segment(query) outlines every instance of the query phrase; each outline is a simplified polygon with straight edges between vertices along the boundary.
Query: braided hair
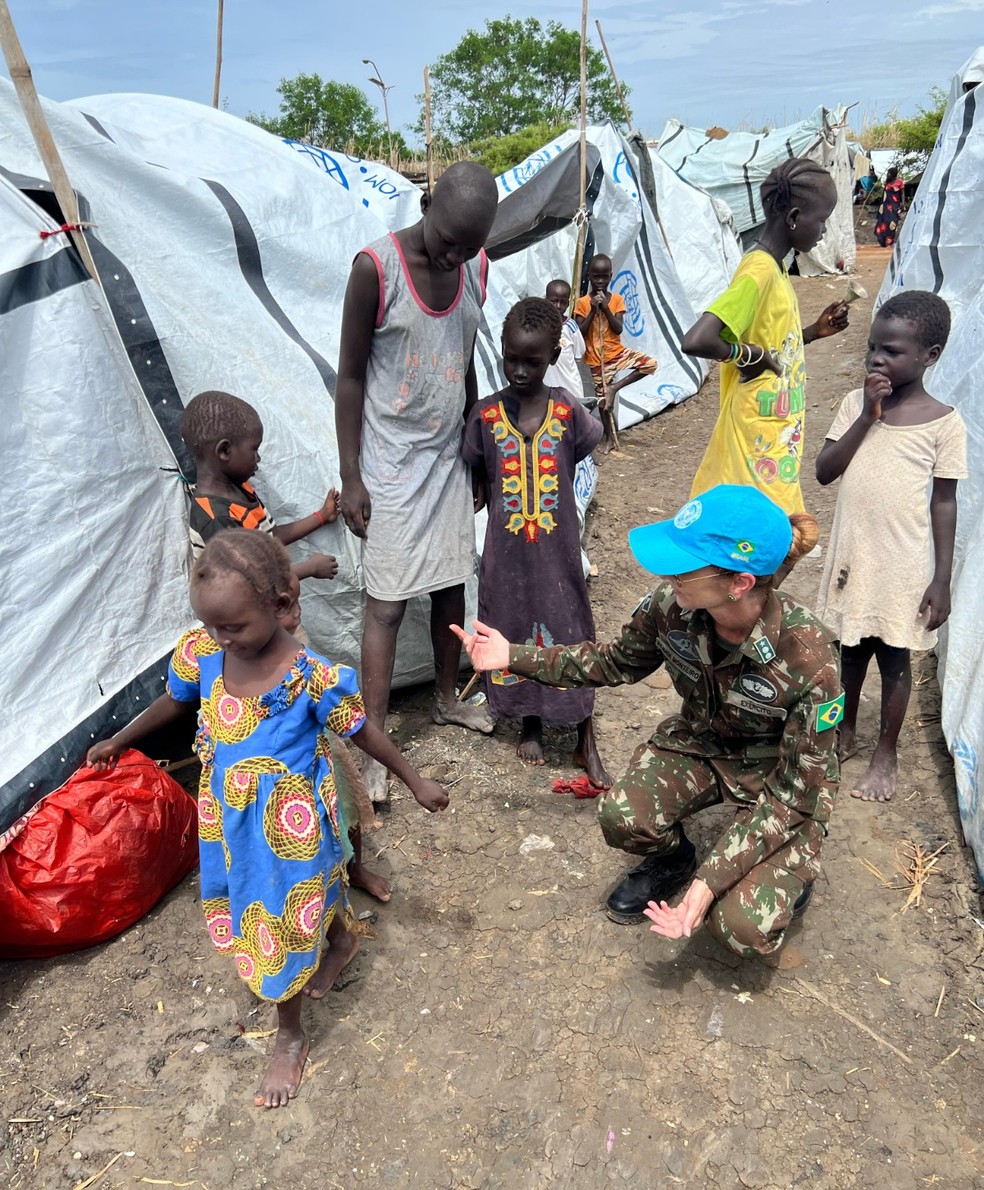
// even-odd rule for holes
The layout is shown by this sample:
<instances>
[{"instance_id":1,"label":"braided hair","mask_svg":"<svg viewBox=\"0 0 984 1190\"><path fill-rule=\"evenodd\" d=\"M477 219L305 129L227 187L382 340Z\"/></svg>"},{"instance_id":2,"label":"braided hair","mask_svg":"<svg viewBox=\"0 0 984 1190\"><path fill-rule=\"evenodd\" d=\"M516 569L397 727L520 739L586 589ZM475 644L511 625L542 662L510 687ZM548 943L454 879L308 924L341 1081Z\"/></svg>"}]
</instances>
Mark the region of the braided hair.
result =
<instances>
[{"instance_id":1,"label":"braided hair","mask_svg":"<svg viewBox=\"0 0 984 1190\"><path fill-rule=\"evenodd\" d=\"M950 333L951 319L948 304L937 295L927 291L909 290L898 293L889 299L878 309L876 317L885 319L892 318L909 321L916 327L920 349L925 349L935 346L945 347Z\"/></svg>"},{"instance_id":2,"label":"braided hair","mask_svg":"<svg viewBox=\"0 0 984 1190\"><path fill-rule=\"evenodd\" d=\"M543 298L535 297L528 297L519 301L511 308L504 321L502 332L504 336L508 330L517 330L527 332L541 332L549 339L552 349L559 343L564 324L564 318L558 309Z\"/></svg>"},{"instance_id":3,"label":"braided hair","mask_svg":"<svg viewBox=\"0 0 984 1190\"><path fill-rule=\"evenodd\" d=\"M245 401L229 393L214 390L199 393L186 405L181 422L181 435L195 459L203 459L215 444L224 439L236 444L261 427L261 422L257 411Z\"/></svg>"},{"instance_id":4,"label":"braided hair","mask_svg":"<svg viewBox=\"0 0 984 1190\"><path fill-rule=\"evenodd\" d=\"M221 531L209 540L192 570L192 585L204 583L226 574L237 574L250 586L262 604L273 607L282 596L289 595L291 579L291 565L289 556L283 544L270 533L235 528Z\"/></svg>"},{"instance_id":5,"label":"braided hair","mask_svg":"<svg viewBox=\"0 0 984 1190\"><path fill-rule=\"evenodd\" d=\"M767 217L784 216L792 207L802 206L806 200L816 195L825 183L833 185L833 178L822 165L808 158L791 158L776 166L768 175L760 188L761 201Z\"/></svg>"}]
</instances>

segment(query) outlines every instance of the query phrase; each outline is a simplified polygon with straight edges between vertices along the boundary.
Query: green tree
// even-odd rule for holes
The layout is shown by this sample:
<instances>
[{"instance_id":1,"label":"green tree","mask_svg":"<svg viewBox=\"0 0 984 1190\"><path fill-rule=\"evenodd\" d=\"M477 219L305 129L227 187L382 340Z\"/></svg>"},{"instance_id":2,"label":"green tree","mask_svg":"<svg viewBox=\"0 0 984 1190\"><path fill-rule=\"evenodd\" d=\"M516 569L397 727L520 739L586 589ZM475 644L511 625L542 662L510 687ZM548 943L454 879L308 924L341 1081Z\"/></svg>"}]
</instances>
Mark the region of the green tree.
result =
<instances>
[{"instance_id":1,"label":"green tree","mask_svg":"<svg viewBox=\"0 0 984 1190\"><path fill-rule=\"evenodd\" d=\"M276 116L248 114L246 119L279 136L305 141L327 148L350 150L359 155L386 156L388 152L387 128L380 121L376 110L358 86L323 79L317 74L301 74L291 79L282 78L276 90L281 96L280 113ZM401 135L395 131L393 138L395 152L406 153L406 145Z\"/></svg>"},{"instance_id":2,"label":"green tree","mask_svg":"<svg viewBox=\"0 0 984 1190\"><path fill-rule=\"evenodd\" d=\"M516 19L507 18L487 20L484 31L469 30L451 53L440 56L430 70L434 126L456 143L468 143L511 134L536 124L568 124L578 118L580 102L579 34L552 20L544 26L537 18ZM587 58L588 115L591 120L623 119L621 104L601 51L589 46Z\"/></svg>"},{"instance_id":3,"label":"green tree","mask_svg":"<svg viewBox=\"0 0 984 1190\"><path fill-rule=\"evenodd\" d=\"M934 148L948 101L948 94L941 87L933 87L930 92L931 107L919 106L917 115L900 119L894 112L886 121L868 126L862 131L863 143L872 148L897 148L895 163L905 172L918 172L924 168Z\"/></svg>"},{"instance_id":4,"label":"green tree","mask_svg":"<svg viewBox=\"0 0 984 1190\"><path fill-rule=\"evenodd\" d=\"M495 175L503 173L515 166L570 127L570 121L566 120L561 123L555 124L540 122L514 133L499 137L491 137L471 143L471 153Z\"/></svg>"}]
</instances>

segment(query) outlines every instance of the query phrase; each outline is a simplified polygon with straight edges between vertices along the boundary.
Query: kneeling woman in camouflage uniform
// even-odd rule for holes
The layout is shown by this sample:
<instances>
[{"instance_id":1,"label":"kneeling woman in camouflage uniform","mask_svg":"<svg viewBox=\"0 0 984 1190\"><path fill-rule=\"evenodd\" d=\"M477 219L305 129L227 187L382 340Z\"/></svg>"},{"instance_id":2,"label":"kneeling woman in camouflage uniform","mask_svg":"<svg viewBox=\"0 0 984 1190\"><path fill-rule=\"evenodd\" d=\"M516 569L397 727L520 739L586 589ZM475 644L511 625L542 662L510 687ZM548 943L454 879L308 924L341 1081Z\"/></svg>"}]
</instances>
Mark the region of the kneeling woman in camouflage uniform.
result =
<instances>
[{"instance_id":1,"label":"kneeling woman in camouflage uniform","mask_svg":"<svg viewBox=\"0 0 984 1190\"><path fill-rule=\"evenodd\" d=\"M623 924L651 919L651 930L670 938L689 936L703 921L720 942L744 957L778 951L791 920L804 910L819 870L819 854L839 781L835 728L844 713L838 661L831 635L812 613L773 587L773 576L785 560L794 561L814 545L784 513L756 488L721 485L688 502L673 519L632 529L628 541L638 563L664 580L643 599L614 643L542 647L509 644L496 630L476 621L473 637L456 628L476 670L504 669L553 686L611 686L637 682L665 664L682 701L681 712L663 721L633 755L627 771L599 803L599 822L609 845L646 858L610 893L608 915ZM700 808L723 803L735 808L735 820L700 865L681 823ZM666 902L686 886L686 893L677 907Z\"/></svg>"}]
</instances>

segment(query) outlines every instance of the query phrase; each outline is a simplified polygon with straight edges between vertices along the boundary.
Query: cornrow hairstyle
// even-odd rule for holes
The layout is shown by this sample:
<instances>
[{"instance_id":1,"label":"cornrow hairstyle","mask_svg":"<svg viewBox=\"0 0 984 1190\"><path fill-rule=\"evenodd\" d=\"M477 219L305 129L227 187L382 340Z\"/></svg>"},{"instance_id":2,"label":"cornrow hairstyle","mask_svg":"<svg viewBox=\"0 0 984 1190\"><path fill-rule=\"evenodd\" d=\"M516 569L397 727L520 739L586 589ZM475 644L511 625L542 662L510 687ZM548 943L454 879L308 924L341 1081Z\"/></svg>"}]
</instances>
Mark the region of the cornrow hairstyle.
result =
<instances>
[{"instance_id":1,"label":"cornrow hairstyle","mask_svg":"<svg viewBox=\"0 0 984 1190\"><path fill-rule=\"evenodd\" d=\"M290 558L283 544L270 533L234 528L219 532L209 540L192 569L192 585L206 582L225 574L235 574L243 578L256 594L261 603L273 607L281 596L289 594L291 571Z\"/></svg>"},{"instance_id":2,"label":"cornrow hairstyle","mask_svg":"<svg viewBox=\"0 0 984 1190\"><path fill-rule=\"evenodd\" d=\"M947 303L937 295L927 291L917 290L901 291L889 299L877 310L876 318L893 318L909 321L916 327L919 345L924 350L937 345L945 347L950 333L951 317Z\"/></svg>"},{"instance_id":3,"label":"cornrow hairstyle","mask_svg":"<svg viewBox=\"0 0 984 1190\"><path fill-rule=\"evenodd\" d=\"M808 158L791 158L776 166L768 175L760 188L760 196L766 216L783 215L795 206L802 206L805 200L818 193L825 180L832 184L833 180L827 170L820 164Z\"/></svg>"},{"instance_id":4,"label":"cornrow hairstyle","mask_svg":"<svg viewBox=\"0 0 984 1190\"><path fill-rule=\"evenodd\" d=\"M552 348L559 343L564 324L564 317L554 306L541 297L528 297L519 301L510 309L503 324L503 335L510 329L520 330L526 332L542 332L549 338Z\"/></svg>"},{"instance_id":5,"label":"cornrow hairstyle","mask_svg":"<svg viewBox=\"0 0 984 1190\"><path fill-rule=\"evenodd\" d=\"M257 411L244 400L223 391L206 391L195 396L185 408L181 422L181 435L195 459L202 459L217 442L227 438L233 444L241 441L261 424Z\"/></svg>"}]
</instances>

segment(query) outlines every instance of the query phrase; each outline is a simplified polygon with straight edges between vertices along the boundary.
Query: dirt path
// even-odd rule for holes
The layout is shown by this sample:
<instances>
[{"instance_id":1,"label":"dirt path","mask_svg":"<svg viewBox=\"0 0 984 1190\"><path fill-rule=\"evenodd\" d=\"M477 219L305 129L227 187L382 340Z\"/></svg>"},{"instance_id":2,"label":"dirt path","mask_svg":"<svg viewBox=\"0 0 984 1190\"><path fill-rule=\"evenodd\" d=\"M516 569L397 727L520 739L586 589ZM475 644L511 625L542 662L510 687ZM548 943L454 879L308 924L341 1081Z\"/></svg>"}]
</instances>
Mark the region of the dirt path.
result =
<instances>
[{"instance_id":1,"label":"dirt path","mask_svg":"<svg viewBox=\"0 0 984 1190\"><path fill-rule=\"evenodd\" d=\"M972 865L959 840L951 768L941 737L932 659L924 661L903 741L903 776L897 802L880 810L842 794L825 851L825 875L782 971L737 962L702 935L682 944L610 923L601 912L604 896L627 865L605 847L594 821L595 805L552 794L549 782L567 772L573 734L549 736L548 768L532 772L518 764L513 731L501 728L490 741L428 724L420 691L402 696L391 722L397 740L420 767L450 784L454 812L428 819L407 796L398 799L372 843L397 889L340 990L304 1012L314 1041L301 1094L290 1109L266 1113L250 1106L274 1022L207 943L193 875L150 916L112 944L52 962L0 966L2 1152L0 1178L8 1187L78 1188L115 1158L93 1189L154 1186L226 1188L463 1187L510 1190L545 1187L812 1187L968 1188L984 1184L978 1035L984 1034L981 912ZM626 529L679 506L716 414L714 377L694 400L624 435L624 455L604 463L589 547L600 572L591 589L600 637L615 631L648 586L625 546ZM838 399L861 378L868 310L859 310L849 333L809 349L807 475ZM598 694L600 743L615 772L674 698L657 682ZM902 838L944 851L921 906L901 915L905 893L884 888L866 864L891 877ZM842 281L796 281L806 319L840 294ZM806 560L789 586L808 603L815 592L822 562ZM835 494L806 480L807 504L828 528ZM875 294L887 254L866 252L859 279ZM861 736L876 730L877 681L863 704ZM697 847L707 846L722 826L712 811L699 820ZM864 770L859 758L845 766L845 787Z\"/></svg>"}]
</instances>

